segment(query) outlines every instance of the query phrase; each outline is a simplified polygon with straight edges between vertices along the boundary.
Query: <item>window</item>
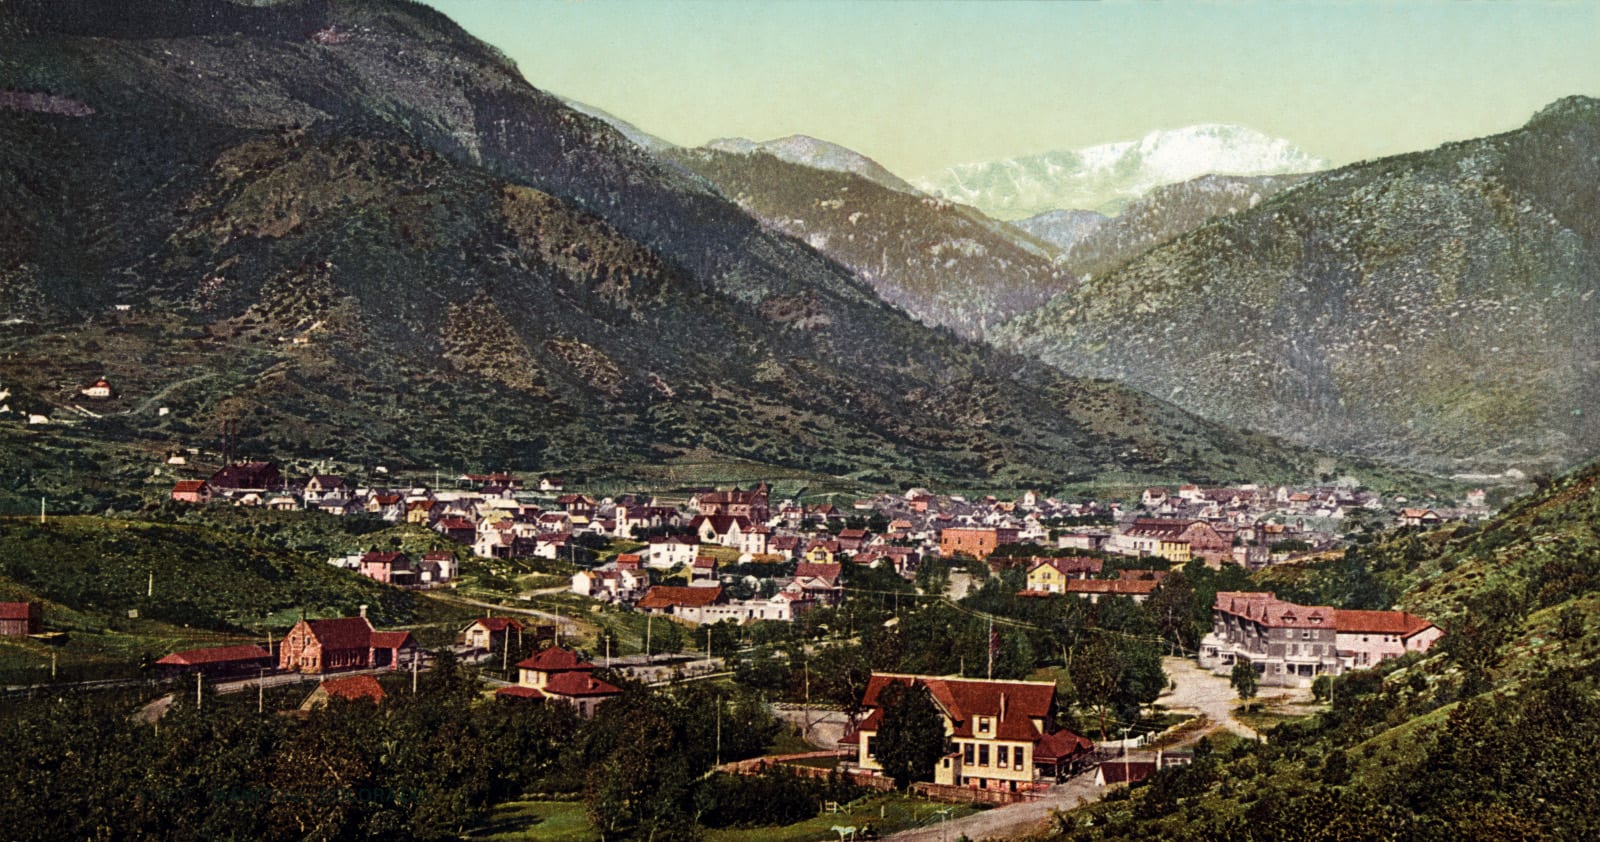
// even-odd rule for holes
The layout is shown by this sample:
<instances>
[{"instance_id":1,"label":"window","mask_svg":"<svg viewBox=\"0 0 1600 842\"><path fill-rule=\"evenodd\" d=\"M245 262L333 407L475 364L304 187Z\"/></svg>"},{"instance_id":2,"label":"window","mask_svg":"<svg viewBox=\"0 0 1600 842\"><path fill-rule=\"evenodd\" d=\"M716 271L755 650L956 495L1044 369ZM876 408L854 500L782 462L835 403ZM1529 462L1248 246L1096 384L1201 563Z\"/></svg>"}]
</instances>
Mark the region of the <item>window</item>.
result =
<instances>
[{"instance_id":1,"label":"window","mask_svg":"<svg viewBox=\"0 0 1600 842\"><path fill-rule=\"evenodd\" d=\"M978 766L986 766L990 765L989 760L989 747L987 744L978 746Z\"/></svg>"},{"instance_id":2,"label":"window","mask_svg":"<svg viewBox=\"0 0 1600 842\"><path fill-rule=\"evenodd\" d=\"M985 734L989 733L990 729L990 720L986 717L980 717L978 720L978 733Z\"/></svg>"},{"instance_id":3,"label":"window","mask_svg":"<svg viewBox=\"0 0 1600 842\"><path fill-rule=\"evenodd\" d=\"M1009 746L996 746L996 758L997 766L1001 768L1009 768Z\"/></svg>"},{"instance_id":4,"label":"window","mask_svg":"<svg viewBox=\"0 0 1600 842\"><path fill-rule=\"evenodd\" d=\"M871 758L875 757L876 751L876 738L870 735L867 739L867 756Z\"/></svg>"},{"instance_id":5,"label":"window","mask_svg":"<svg viewBox=\"0 0 1600 842\"><path fill-rule=\"evenodd\" d=\"M970 743L965 743L963 746L963 757L965 765L972 765L974 762L974 744Z\"/></svg>"}]
</instances>

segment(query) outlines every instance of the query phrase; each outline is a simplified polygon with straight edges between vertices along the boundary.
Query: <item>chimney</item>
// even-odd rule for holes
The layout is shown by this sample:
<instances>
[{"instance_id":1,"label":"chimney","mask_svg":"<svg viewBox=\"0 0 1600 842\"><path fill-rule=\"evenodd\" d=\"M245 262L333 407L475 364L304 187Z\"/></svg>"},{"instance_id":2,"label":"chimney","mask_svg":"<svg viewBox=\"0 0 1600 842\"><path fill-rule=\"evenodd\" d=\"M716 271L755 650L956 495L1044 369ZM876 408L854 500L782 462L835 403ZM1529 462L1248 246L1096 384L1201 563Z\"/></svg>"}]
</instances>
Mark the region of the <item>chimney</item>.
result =
<instances>
[{"instance_id":1,"label":"chimney","mask_svg":"<svg viewBox=\"0 0 1600 842\"><path fill-rule=\"evenodd\" d=\"M1008 697L1007 699L1007 693L1003 692L1000 695L999 720L1004 721L1006 717Z\"/></svg>"},{"instance_id":2,"label":"chimney","mask_svg":"<svg viewBox=\"0 0 1600 842\"><path fill-rule=\"evenodd\" d=\"M364 619L367 617L367 612L368 606L365 604L361 604L359 607L359 616Z\"/></svg>"}]
</instances>

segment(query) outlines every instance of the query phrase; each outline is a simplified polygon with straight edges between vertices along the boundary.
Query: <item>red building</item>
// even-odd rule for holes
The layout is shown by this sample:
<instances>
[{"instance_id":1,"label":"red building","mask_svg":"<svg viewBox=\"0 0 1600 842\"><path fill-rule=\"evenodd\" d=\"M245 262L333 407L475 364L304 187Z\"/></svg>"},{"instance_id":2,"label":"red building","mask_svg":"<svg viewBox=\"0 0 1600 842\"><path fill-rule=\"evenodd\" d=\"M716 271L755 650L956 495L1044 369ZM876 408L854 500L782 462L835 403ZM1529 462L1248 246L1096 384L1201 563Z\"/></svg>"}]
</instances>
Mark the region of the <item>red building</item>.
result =
<instances>
[{"instance_id":1,"label":"red building","mask_svg":"<svg viewBox=\"0 0 1600 842\"><path fill-rule=\"evenodd\" d=\"M174 501L189 503L207 503L210 499L210 490L206 482L201 480L186 480L176 483L171 493L171 497Z\"/></svg>"},{"instance_id":2,"label":"red building","mask_svg":"<svg viewBox=\"0 0 1600 842\"><path fill-rule=\"evenodd\" d=\"M403 652L408 651L416 657L416 645L407 631L377 632L366 618L364 605L360 617L325 620L300 620L285 637L280 648L279 669L314 674L346 669L358 669L382 667L397 669Z\"/></svg>"},{"instance_id":3,"label":"red building","mask_svg":"<svg viewBox=\"0 0 1600 842\"><path fill-rule=\"evenodd\" d=\"M42 610L40 604L32 602L0 602L0 636L23 636L40 633L42 626Z\"/></svg>"},{"instance_id":4,"label":"red building","mask_svg":"<svg viewBox=\"0 0 1600 842\"><path fill-rule=\"evenodd\" d=\"M214 647L176 652L159 659L156 663L162 670L178 673L200 672L209 675L242 675L273 668L272 655L264 648L251 644L231 646Z\"/></svg>"}]
</instances>

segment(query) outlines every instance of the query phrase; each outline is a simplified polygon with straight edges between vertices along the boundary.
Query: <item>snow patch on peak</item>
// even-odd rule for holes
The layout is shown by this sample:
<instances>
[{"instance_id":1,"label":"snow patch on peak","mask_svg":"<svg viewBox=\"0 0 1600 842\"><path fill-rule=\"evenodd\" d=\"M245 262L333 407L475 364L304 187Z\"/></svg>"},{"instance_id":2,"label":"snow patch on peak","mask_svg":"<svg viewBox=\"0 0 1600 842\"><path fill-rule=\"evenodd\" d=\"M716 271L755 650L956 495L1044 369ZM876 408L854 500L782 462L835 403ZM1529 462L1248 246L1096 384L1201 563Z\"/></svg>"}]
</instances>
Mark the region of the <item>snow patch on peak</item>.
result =
<instances>
[{"instance_id":1,"label":"snow patch on peak","mask_svg":"<svg viewBox=\"0 0 1600 842\"><path fill-rule=\"evenodd\" d=\"M990 216L1015 220L1059 209L1083 209L1112 214L1157 188L1207 175L1271 175L1312 172L1328 168L1330 162L1304 152L1287 141L1246 127L1224 124L1203 124L1174 129L1153 131L1136 140L1116 142L997 161L963 164L913 180L913 184L927 193L978 207Z\"/></svg>"}]
</instances>

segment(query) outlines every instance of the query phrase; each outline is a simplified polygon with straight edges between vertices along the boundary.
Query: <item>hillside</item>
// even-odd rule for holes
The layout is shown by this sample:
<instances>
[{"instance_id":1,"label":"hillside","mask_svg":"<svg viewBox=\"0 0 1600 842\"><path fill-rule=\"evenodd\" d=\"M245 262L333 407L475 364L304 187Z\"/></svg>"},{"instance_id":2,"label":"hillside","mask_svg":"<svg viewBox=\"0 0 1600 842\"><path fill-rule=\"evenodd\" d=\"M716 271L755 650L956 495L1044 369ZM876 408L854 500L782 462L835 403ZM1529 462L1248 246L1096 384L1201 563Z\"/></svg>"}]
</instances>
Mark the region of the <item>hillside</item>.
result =
<instances>
[{"instance_id":1,"label":"hillside","mask_svg":"<svg viewBox=\"0 0 1600 842\"><path fill-rule=\"evenodd\" d=\"M720 138L708 142L704 148L714 151L746 156L764 152L784 161L815 169L854 174L892 190L916 194L915 188L870 158L840 145L803 135L793 135L760 143L743 138Z\"/></svg>"},{"instance_id":2,"label":"hillside","mask_svg":"<svg viewBox=\"0 0 1600 842\"><path fill-rule=\"evenodd\" d=\"M910 180L925 193L976 207L994 218L1009 220L1025 218L1054 210L1088 210L1111 215L1156 188L1214 174L1249 176L1312 172L1326 168L1327 163L1282 140L1242 126L1207 124L1149 132L1139 139L1017 157L1011 159L965 164Z\"/></svg>"},{"instance_id":3,"label":"hillside","mask_svg":"<svg viewBox=\"0 0 1600 842\"><path fill-rule=\"evenodd\" d=\"M1246 210L1306 179L1305 175L1253 176L1227 176L1209 175L1184 182L1158 187L1126 206L1115 217L1083 217L1084 211L1057 211L1012 223L1064 249L1062 263L1077 277L1093 277L1115 268L1150 249L1195 230L1215 218ZM1075 224L1061 224L1070 218Z\"/></svg>"},{"instance_id":4,"label":"hillside","mask_svg":"<svg viewBox=\"0 0 1600 842\"><path fill-rule=\"evenodd\" d=\"M248 6L217 0L130 4L83 0L65 17L49 2L19 2L0 7L0 88L15 92L0 109L0 189L17 199L0 208L0 316L13 326L0 374L15 413L42 413L77 437L154 447L209 444L230 424L242 454L344 458L350 462L611 471L705 453L887 483L953 479L1018 485L1068 481L1114 472L1195 480L1306 475L1317 469L1316 455L1195 419L1162 402L1109 383L1077 378L931 330L879 299L872 288L801 242L765 228L704 182L663 163L608 126L527 85L506 59L427 7L402 0ZM78 390L105 374L117 396L93 403ZM29 472L5 471L20 492Z\"/></svg>"},{"instance_id":5,"label":"hillside","mask_svg":"<svg viewBox=\"0 0 1600 842\"><path fill-rule=\"evenodd\" d=\"M1600 102L1574 97L1546 108L1519 131L1317 174L1285 193L1161 245L994 332L994 341L1083 375L1109 377L1169 399L1212 420L1282 435L1308 444L1445 471L1560 468L1591 458L1600 442L1595 410L1600 393L1600 347L1591 341L1600 311Z\"/></svg>"},{"instance_id":6,"label":"hillside","mask_svg":"<svg viewBox=\"0 0 1600 842\"><path fill-rule=\"evenodd\" d=\"M987 328L1040 304L1073 285L1073 278L1058 265L1047 246L970 208L889 187L867 176L804 165L756 147L742 153L726 146L673 152L668 158L704 177L739 205L772 228L803 241L848 268L886 300L925 323L948 327L963 337L981 338Z\"/></svg>"},{"instance_id":7,"label":"hillside","mask_svg":"<svg viewBox=\"0 0 1600 842\"><path fill-rule=\"evenodd\" d=\"M1242 744L1214 754L1197 753L1193 767L1161 773L1125 797L1064 817L1051 837L1065 839L1206 838L1587 839L1600 830L1600 803L1579 782L1588 776L1588 747L1600 716L1600 571L1593 562L1600 539L1600 466L1591 466L1554 482L1485 524L1403 535L1353 551L1345 560L1303 577L1348 593L1362 590L1360 579L1397 590L1401 607L1436 619L1448 634L1430 654L1387 662L1381 669L1341 676L1333 690L1333 705L1317 715L1272 729L1264 745ZM1289 581L1269 582L1280 594L1295 593Z\"/></svg>"}]
</instances>

